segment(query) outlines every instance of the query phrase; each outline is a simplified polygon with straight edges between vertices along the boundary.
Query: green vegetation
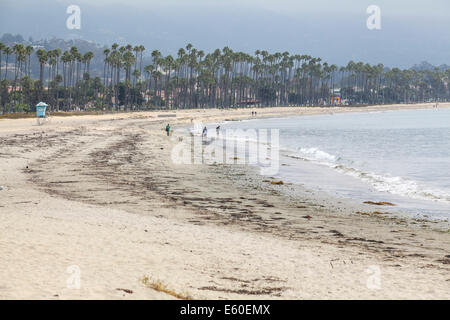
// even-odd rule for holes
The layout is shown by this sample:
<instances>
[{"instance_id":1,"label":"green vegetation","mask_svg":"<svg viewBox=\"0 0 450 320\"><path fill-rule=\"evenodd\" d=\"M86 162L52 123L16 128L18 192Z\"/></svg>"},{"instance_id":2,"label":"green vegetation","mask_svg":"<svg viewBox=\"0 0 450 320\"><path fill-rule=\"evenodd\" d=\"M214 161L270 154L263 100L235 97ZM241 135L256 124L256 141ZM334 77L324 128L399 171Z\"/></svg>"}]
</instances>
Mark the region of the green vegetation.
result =
<instances>
[{"instance_id":1,"label":"green vegetation","mask_svg":"<svg viewBox=\"0 0 450 320\"><path fill-rule=\"evenodd\" d=\"M270 54L266 51L257 50L253 56L242 52L235 52L226 47L207 54L189 44L184 48L179 49L176 57L164 56L157 49L151 52L152 64L144 65L144 46L120 46L116 43L103 51L103 76L91 77L90 66L95 54L91 51L81 53L75 45L63 52L58 48L46 51L43 47L36 50L31 45L17 44L8 47L0 42L0 63L5 62L0 71L0 110L3 114L33 112L35 104L43 100L51 106L51 111L104 111L193 108L225 108L247 106L266 106L331 105L334 96L338 96L348 104L367 104L412 103L450 100L450 70L401 70L397 68L389 69L380 64L372 66L368 64L351 62L346 66L340 68L308 55L292 55L287 52ZM39 63L39 79L32 79L32 60ZM32 59L33 52L37 58Z\"/></svg>"}]
</instances>

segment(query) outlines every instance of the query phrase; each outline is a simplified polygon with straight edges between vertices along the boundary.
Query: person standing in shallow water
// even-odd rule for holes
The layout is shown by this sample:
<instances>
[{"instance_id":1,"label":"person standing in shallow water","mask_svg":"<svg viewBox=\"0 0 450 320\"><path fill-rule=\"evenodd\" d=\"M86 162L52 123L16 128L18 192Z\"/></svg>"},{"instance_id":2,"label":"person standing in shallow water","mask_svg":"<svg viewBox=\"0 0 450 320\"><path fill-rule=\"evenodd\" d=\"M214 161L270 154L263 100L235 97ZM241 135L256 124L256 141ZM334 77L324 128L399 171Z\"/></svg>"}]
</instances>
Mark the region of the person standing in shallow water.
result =
<instances>
[{"instance_id":1,"label":"person standing in shallow water","mask_svg":"<svg viewBox=\"0 0 450 320\"><path fill-rule=\"evenodd\" d=\"M166 128L165 129L168 137L170 134L170 128L171 130L170 124L167 124Z\"/></svg>"}]
</instances>

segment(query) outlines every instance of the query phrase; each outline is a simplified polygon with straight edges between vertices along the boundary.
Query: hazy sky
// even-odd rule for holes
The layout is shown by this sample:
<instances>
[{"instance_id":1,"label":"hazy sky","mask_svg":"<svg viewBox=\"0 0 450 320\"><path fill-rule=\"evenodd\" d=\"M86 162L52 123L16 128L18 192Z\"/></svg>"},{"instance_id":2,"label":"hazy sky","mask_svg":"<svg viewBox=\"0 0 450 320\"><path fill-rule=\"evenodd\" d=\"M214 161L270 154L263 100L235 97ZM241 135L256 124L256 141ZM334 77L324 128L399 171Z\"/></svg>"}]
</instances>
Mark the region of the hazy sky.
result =
<instances>
[{"instance_id":1,"label":"hazy sky","mask_svg":"<svg viewBox=\"0 0 450 320\"><path fill-rule=\"evenodd\" d=\"M226 46L251 53L258 49L273 51L288 51L292 53L304 53L321 57L332 63L345 64L350 60L360 60L371 63L382 63L391 66L409 67L424 60L434 64L450 64L450 0L419 1L415 0L316 0L312 1L290 0L130 0L0 0L0 33L21 33L26 39L29 35L36 39L44 37L75 37L96 41L102 44L120 43L143 44L149 50L157 48L166 54L175 54L178 48L189 42L206 51ZM79 5L81 9L81 30L66 29L67 5ZM381 9L381 30L368 30L366 26L367 15L366 10L369 5L378 5Z\"/></svg>"}]
</instances>

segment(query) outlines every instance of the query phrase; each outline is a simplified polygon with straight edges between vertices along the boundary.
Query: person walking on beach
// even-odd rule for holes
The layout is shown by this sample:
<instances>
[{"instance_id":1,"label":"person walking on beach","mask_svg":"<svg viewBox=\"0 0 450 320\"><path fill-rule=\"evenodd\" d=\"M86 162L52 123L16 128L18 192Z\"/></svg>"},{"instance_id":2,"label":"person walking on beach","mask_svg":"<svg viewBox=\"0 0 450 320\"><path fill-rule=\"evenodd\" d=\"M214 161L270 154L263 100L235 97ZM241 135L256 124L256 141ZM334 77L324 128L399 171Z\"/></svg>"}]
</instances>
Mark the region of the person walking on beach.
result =
<instances>
[{"instance_id":1,"label":"person walking on beach","mask_svg":"<svg viewBox=\"0 0 450 320\"><path fill-rule=\"evenodd\" d=\"M168 137L170 134L170 128L171 130L170 124L167 124L166 128L165 129Z\"/></svg>"},{"instance_id":2,"label":"person walking on beach","mask_svg":"<svg viewBox=\"0 0 450 320\"><path fill-rule=\"evenodd\" d=\"M206 137L207 135L207 130L206 125L203 129L202 133L202 137Z\"/></svg>"},{"instance_id":3,"label":"person walking on beach","mask_svg":"<svg viewBox=\"0 0 450 320\"><path fill-rule=\"evenodd\" d=\"M220 129L220 125L216 127L216 137L218 138L219 137Z\"/></svg>"}]
</instances>

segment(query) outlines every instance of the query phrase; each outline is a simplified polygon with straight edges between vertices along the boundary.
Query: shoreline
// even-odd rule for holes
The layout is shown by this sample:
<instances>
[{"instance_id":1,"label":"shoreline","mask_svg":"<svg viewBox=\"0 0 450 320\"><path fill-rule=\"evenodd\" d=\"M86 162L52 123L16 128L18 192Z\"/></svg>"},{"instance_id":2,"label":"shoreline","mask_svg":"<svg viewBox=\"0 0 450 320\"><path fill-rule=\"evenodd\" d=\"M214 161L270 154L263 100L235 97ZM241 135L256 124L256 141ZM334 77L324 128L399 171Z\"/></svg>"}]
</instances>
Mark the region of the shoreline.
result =
<instances>
[{"instance_id":1,"label":"shoreline","mask_svg":"<svg viewBox=\"0 0 450 320\"><path fill-rule=\"evenodd\" d=\"M175 296L148 287L142 280L145 276L155 282L160 281L174 292L187 294L196 299L448 299L450 234L444 230L436 230L425 223L414 224L392 217L357 214L355 208L316 194L310 190L303 188L298 199L293 199L255 175L248 168L235 166L177 166L170 162L170 153L175 141L166 138L163 127L167 121L177 126L189 123L192 117L207 123L231 117L241 119L250 118L251 108L231 112L227 110L177 111L177 118L157 118L158 112L60 118L54 118L44 126L33 126L31 119L0 121L0 185L4 187L0 192L0 250L5 257L0 264L0 299L171 299ZM81 284L79 289L67 286L70 266L78 266L81 272ZM381 285L378 289L367 286L373 265L381 269ZM330 108L285 110L282 115L328 113ZM271 117L278 111L270 109L257 109L258 116ZM397 110L402 106L390 106Z\"/></svg>"},{"instance_id":2,"label":"shoreline","mask_svg":"<svg viewBox=\"0 0 450 320\"><path fill-rule=\"evenodd\" d=\"M343 106L345 105L333 106L281 106L275 107L267 106L228 108L211 108L203 109L205 108L193 109L164 109L129 111L71 111L67 112L63 111L50 112L51 116L59 117L63 118L68 117L98 116L121 115L147 113L160 113L179 112L190 111L195 112L200 110L204 111L211 110L229 111L258 110L271 110L275 109L278 111L285 109L316 109L320 110L327 109L333 109L337 110L342 109L351 109L363 111L365 108L396 109L434 108L437 103L416 103L414 104L405 104L365 105L351 105ZM35 113L30 112L28 113L13 113L0 115L0 120L15 120L35 118ZM450 108L450 102L440 102L439 108Z\"/></svg>"},{"instance_id":3,"label":"shoreline","mask_svg":"<svg viewBox=\"0 0 450 320\"><path fill-rule=\"evenodd\" d=\"M398 208L394 205L393 207L376 205L368 205L362 202L365 200L370 203L371 199L364 199L362 198L358 200L336 195L332 195L324 191L320 191L308 186L308 190L318 194L321 199L333 199L334 204L344 202L353 210L357 210L364 215L371 215L374 211L380 216L384 217L388 215L397 219L406 219L414 222L426 223L430 226L442 230L450 230L449 218L440 216L433 218L429 214L409 211L405 208ZM415 108L415 104L410 106L414 108L389 108L384 110L377 110L373 109L369 110L353 110L341 112L336 112L336 114L345 113L368 113L389 112L415 110L427 110L431 108ZM280 120L289 118L288 114L279 117L275 116L265 117L254 117L236 120L213 122L202 124L208 126L231 122L248 121L250 120L255 121L267 119L280 119ZM288 180L286 185L295 185L298 187L302 186L303 191L306 188L301 184ZM267 177L257 174L262 182L268 182ZM270 177L273 181L282 179L277 173L274 177ZM307 116L323 115L325 113L315 113L313 114L308 114ZM295 116L300 117L305 115L296 114ZM187 129L190 127L186 125L183 129ZM248 165L252 167L259 168L258 166ZM450 107L450 104L441 109ZM432 201L430 200L422 200L423 201Z\"/></svg>"},{"instance_id":4,"label":"shoreline","mask_svg":"<svg viewBox=\"0 0 450 320\"><path fill-rule=\"evenodd\" d=\"M436 109L434 103L421 103L417 104L370 105L364 106L329 106L325 107L317 106L310 107L302 106L293 107L289 106L279 107L259 107L237 108L211 109L178 109L162 110L115 112L110 112L100 113L96 112L91 114L85 113L70 115L61 115L49 116L61 122L72 122L69 120L84 119L86 120L99 119L158 118L154 120L175 120L178 122L189 122L191 116L196 116L202 119L214 118L229 121L252 119L259 119L297 115L311 115L335 113L360 112L377 112L401 110L428 109ZM19 118L0 118L0 125L4 122L15 122L23 125L30 122L33 123L36 118L32 113L29 117ZM450 102L439 104L438 109L445 109L450 108ZM249 114L255 110L258 114L254 118ZM167 114L177 114L177 117L163 117ZM231 115L237 118L227 118Z\"/></svg>"}]
</instances>

